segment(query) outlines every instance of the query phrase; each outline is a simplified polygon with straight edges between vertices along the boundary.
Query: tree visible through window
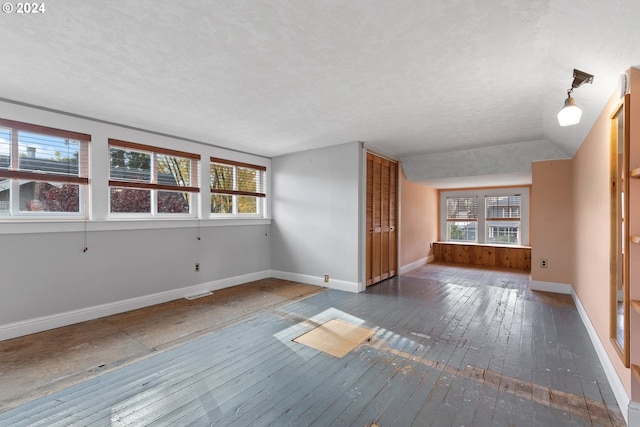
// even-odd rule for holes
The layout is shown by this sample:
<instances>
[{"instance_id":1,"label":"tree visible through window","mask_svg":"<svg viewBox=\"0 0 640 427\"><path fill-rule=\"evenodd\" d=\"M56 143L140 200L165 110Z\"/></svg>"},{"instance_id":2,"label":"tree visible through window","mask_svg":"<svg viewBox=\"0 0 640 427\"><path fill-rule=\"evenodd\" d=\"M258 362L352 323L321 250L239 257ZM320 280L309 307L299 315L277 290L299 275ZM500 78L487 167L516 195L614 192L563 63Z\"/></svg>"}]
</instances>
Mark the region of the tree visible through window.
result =
<instances>
[{"instance_id":1,"label":"tree visible through window","mask_svg":"<svg viewBox=\"0 0 640 427\"><path fill-rule=\"evenodd\" d=\"M265 191L266 168L262 166L246 164L217 158L211 158L210 171L211 199L211 214L241 215L251 214L258 215L263 213L263 201L266 196Z\"/></svg>"},{"instance_id":2,"label":"tree visible through window","mask_svg":"<svg viewBox=\"0 0 640 427\"><path fill-rule=\"evenodd\" d=\"M39 215L71 214L84 215L84 203L88 180L88 144L91 139L90 135L7 120L0 119L0 214L15 216L30 215L35 212Z\"/></svg>"},{"instance_id":3,"label":"tree visible through window","mask_svg":"<svg viewBox=\"0 0 640 427\"><path fill-rule=\"evenodd\" d=\"M110 139L110 212L114 213L151 214L187 214L192 213L193 194L200 192L196 184L198 180L198 163L200 156L194 154Z\"/></svg>"}]
</instances>

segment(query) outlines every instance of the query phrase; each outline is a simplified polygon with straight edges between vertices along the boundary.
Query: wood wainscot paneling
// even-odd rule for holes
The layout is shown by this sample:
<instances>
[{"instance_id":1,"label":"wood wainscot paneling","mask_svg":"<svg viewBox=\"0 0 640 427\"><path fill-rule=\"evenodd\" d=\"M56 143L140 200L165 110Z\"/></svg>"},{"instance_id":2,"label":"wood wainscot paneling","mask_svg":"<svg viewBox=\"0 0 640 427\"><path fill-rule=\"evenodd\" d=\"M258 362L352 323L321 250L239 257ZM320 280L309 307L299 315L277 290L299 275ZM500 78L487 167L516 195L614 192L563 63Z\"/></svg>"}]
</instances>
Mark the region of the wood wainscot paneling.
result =
<instances>
[{"instance_id":1,"label":"wood wainscot paneling","mask_svg":"<svg viewBox=\"0 0 640 427\"><path fill-rule=\"evenodd\" d=\"M531 248L522 246L499 246L480 244L471 244L444 242L435 242L433 245L434 261L486 266L508 268L531 271Z\"/></svg>"}]
</instances>

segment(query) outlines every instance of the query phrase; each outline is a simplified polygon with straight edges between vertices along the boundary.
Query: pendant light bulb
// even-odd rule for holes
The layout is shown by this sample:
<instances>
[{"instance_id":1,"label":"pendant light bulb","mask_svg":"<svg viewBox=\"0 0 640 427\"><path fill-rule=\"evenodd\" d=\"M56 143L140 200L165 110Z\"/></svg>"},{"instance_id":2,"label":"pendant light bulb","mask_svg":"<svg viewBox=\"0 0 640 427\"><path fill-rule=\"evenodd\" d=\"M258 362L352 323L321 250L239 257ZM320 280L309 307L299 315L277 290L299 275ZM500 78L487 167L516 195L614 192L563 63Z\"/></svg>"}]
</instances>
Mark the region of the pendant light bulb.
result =
<instances>
[{"instance_id":1,"label":"pendant light bulb","mask_svg":"<svg viewBox=\"0 0 640 427\"><path fill-rule=\"evenodd\" d=\"M575 105L575 100L569 95L565 101L564 106L558 114L557 116L558 120L560 126L569 126L579 124L582 112L582 111L579 107Z\"/></svg>"}]
</instances>

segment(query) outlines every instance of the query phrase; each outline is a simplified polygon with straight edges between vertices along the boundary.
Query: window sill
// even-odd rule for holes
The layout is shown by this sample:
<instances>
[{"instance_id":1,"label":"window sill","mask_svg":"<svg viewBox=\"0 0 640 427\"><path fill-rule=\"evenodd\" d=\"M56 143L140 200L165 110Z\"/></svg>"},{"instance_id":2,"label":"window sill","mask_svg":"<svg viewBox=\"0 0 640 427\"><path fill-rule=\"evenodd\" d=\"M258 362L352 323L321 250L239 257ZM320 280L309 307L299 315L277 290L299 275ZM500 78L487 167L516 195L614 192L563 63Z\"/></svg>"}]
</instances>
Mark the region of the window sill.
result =
<instances>
[{"instance_id":1,"label":"window sill","mask_svg":"<svg viewBox=\"0 0 640 427\"><path fill-rule=\"evenodd\" d=\"M531 249L532 246L507 244L489 243L464 242L441 241L438 241L434 243L441 244L453 245L470 246L495 247L512 248L518 248Z\"/></svg>"},{"instance_id":2,"label":"window sill","mask_svg":"<svg viewBox=\"0 0 640 427\"><path fill-rule=\"evenodd\" d=\"M200 228L226 226L271 225L272 218L232 218L206 219L200 220L192 218L175 218L173 219L116 219L96 221L85 221L76 219L60 220L24 220L16 219L0 221L0 234L31 234L42 233L98 231L141 230L155 229Z\"/></svg>"}]
</instances>

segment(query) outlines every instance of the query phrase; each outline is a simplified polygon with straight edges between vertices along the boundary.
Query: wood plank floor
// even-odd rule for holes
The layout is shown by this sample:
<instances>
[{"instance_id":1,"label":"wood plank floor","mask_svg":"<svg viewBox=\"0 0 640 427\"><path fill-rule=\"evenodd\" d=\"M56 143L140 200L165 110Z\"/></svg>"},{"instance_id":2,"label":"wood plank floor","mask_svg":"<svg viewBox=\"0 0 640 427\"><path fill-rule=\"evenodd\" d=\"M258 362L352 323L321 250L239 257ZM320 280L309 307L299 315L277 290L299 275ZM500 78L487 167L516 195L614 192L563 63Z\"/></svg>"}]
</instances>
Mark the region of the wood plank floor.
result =
<instances>
[{"instance_id":1,"label":"wood plank floor","mask_svg":"<svg viewBox=\"0 0 640 427\"><path fill-rule=\"evenodd\" d=\"M527 273L432 263L402 276L369 287L365 293L353 294L333 290L300 295L287 304L273 304L171 346L164 346L135 361L0 413L0 426L128 425L344 426L623 426L624 422L585 329L569 296L530 292ZM342 358L333 357L292 340L331 319L339 319L375 330L373 337ZM152 328L137 326L148 333L139 335L153 343ZM14 354L6 350L0 342L0 358ZM2 388L11 386L2 375ZM171 310L164 315L174 320ZM161 314L154 320L161 325Z\"/></svg>"}]
</instances>

